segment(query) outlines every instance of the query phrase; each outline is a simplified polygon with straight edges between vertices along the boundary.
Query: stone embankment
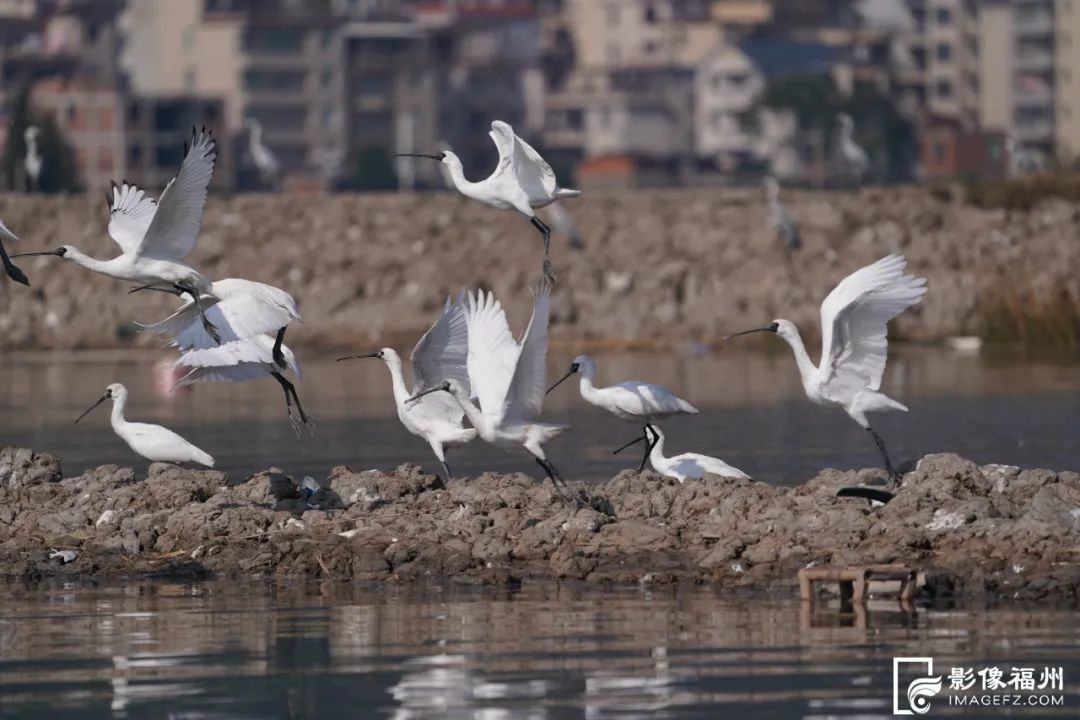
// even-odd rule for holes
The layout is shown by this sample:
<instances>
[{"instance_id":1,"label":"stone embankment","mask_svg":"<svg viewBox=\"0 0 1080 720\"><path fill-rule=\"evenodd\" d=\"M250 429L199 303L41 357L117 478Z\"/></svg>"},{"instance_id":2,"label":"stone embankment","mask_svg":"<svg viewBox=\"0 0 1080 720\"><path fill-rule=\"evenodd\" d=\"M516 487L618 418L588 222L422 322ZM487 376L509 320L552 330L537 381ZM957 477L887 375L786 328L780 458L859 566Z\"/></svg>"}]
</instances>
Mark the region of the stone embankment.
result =
<instances>
[{"instance_id":1,"label":"stone embankment","mask_svg":"<svg viewBox=\"0 0 1080 720\"><path fill-rule=\"evenodd\" d=\"M995 465L981 466L951 454L924 456L890 503L873 509L864 501L834 497L838 488L872 479L878 472L825 470L799 487L778 487L762 482L711 477L682 484L649 472L624 471L604 484L575 487L580 504L563 501L550 484L519 474L456 479L447 484L411 465L389 472L334 467L313 496L302 497L299 482L271 469L243 479L154 463L144 479L129 469L108 465L65 479L56 458L20 447L0 450L0 575L9 579L157 577L195 578L269 576L384 582L430 579L454 582L507 584L533 579L628 583L709 583L726 590L794 594L797 570L810 564L910 563L926 571L925 595L1076 602L1080 584L1080 474Z\"/></svg>"}]
</instances>

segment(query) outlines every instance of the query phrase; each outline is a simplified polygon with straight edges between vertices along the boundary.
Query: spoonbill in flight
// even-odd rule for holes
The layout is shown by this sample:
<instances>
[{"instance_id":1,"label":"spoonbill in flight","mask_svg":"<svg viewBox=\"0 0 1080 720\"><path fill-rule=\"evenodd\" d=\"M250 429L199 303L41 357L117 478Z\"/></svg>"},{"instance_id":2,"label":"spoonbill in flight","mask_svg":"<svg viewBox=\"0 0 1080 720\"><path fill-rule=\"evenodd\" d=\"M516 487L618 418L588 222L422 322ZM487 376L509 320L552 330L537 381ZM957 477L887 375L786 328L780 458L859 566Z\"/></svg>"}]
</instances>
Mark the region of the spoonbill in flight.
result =
<instances>
[{"instance_id":1,"label":"spoonbill in flight","mask_svg":"<svg viewBox=\"0 0 1080 720\"><path fill-rule=\"evenodd\" d=\"M445 448L468 443L476 437L477 430L463 427L464 410L454 398L444 393L427 394L410 403L411 396L420 394L450 379L457 380L468 397L470 387L467 367L468 345L468 325L461 299L454 303L448 298L442 314L417 343L411 354L413 381L412 393L407 389L402 370L402 358L393 348L383 348L375 352L339 358L339 361L355 358L379 358L386 364L391 376L394 397L399 419L409 432L427 441L445 471L447 480L451 479L451 471L445 459Z\"/></svg>"},{"instance_id":2,"label":"spoonbill in flight","mask_svg":"<svg viewBox=\"0 0 1080 720\"><path fill-rule=\"evenodd\" d=\"M43 160L38 150L37 139L41 130L35 126L28 126L24 132L24 138L26 149L26 154L24 158L24 168L27 179L27 190L33 189L40 190L40 178L43 167Z\"/></svg>"},{"instance_id":3,"label":"spoonbill in flight","mask_svg":"<svg viewBox=\"0 0 1080 720\"><path fill-rule=\"evenodd\" d=\"M779 199L780 185L776 178L769 174L764 181L769 207L769 222L776 235L782 239L789 250L796 250L800 248L801 242L798 229Z\"/></svg>"},{"instance_id":4,"label":"spoonbill in flight","mask_svg":"<svg viewBox=\"0 0 1080 720\"><path fill-rule=\"evenodd\" d=\"M6 273L11 279L28 286L30 285L28 279L21 269L14 265L8 255L4 245L5 240L10 242L18 240L17 236L0 220L0 257Z\"/></svg>"},{"instance_id":5,"label":"spoonbill in flight","mask_svg":"<svg viewBox=\"0 0 1080 720\"><path fill-rule=\"evenodd\" d=\"M877 445L892 484L898 483L900 476L891 463L883 440L870 425L865 413L891 410L908 411L905 406L879 392L887 357L887 322L919 302L927 289L925 279L905 274L906 259L898 255L890 255L849 275L832 290L821 305L822 353L818 367L812 363L797 328L789 320L777 319L767 326L738 333L729 337L764 331L776 333L792 347L806 394L813 403L824 405L839 405L863 428L869 432Z\"/></svg>"},{"instance_id":6,"label":"spoonbill in flight","mask_svg":"<svg viewBox=\"0 0 1080 720\"><path fill-rule=\"evenodd\" d=\"M125 182L119 186L114 185L110 205L109 234L123 252L119 257L104 261L89 257L72 246L64 245L54 251L26 253L11 256L55 255L95 272L140 285L131 292L145 288L168 289L189 294L199 309L205 329L216 341L220 341L216 328L206 317L199 296L210 291L212 282L182 261L195 246L216 158L215 142L205 128L197 133L193 130L192 142L178 173L167 185L158 204L142 190Z\"/></svg>"},{"instance_id":7,"label":"spoonbill in flight","mask_svg":"<svg viewBox=\"0 0 1080 720\"><path fill-rule=\"evenodd\" d=\"M456 379L445 380L435 387L413 396L411 401L439 391L450 393L484 441L506 448L525 448L543 468L552 482L564 495L569 496L555 467L548 459L542 445L562 433L567 426L541 423L534 420L540 413L545 392L545 365L548 342L547 330L550 308L550 284L542 282L536 293L532 315L528 326L520 341L515 342L508 326L504 311L492 294L479 291L475 297L469 293L465 305L468 338L467 369L471 389L480 402L478 408L471 399L469 388Z\"/></svg>"},{"instance_id":8,"label":"spoonbill in flight","mask_svg":"<svg viewBox=\"0 0 1080 720\"><path fill-rule=\"evenodd\" d=\"M701 478L708 474L731 478L750 479L750 477L742 471L717 458L695 453L685 453L668 458L663 455L665 437L662 431L654 425L645 426L643 434L615 451L615 454L643 440L650 449L649 456L650 463L655 471L663 475L675 478L681 483L688 478Z\"/></svg>"},{"instance_id":9,"label":"spoonbill in flight","mask_svg":"<svg viewBox=\"0 0 1080 720\"><path fill-rule=\"evenodd\" d=\"M688 402L661 386L634 380L622 382L611 386L598 388L594 386L597 367L594 361L587 355L580 355L573 360L567 373L548 389L547 394L576 373L580 373L579 391L584 400L615 415L622 420L644 425L646 430L659 420L678 414L697 414L698 410ZM651 450L651 442L649 442L638 471L643 471Z\"/></svg>"},{"instance_id":10,"label":"spoonbill in flight","mask_svg":"<svg viewBox=\"0 0 1080 720\"><path fill-rule=\"evenodd\" d=\"M129 393L123 384L113 383L108 386L103 396L76 419L76 423L105 401L112 399L111 425L116 434L127 443L134 452L144 458L156 462L184 463L191 462L210 467L214 467L214 458L176 433L162 426L154 424L128 422L123 416Z\"/></svg>"},{"instance_id":11,"label":"spoonbill in flight","mask_svg":"<svg viewBox=\"0 0 1080 720\"><path fill-rule=\"evenodd\" d=\"M249 131L248 137L249 141L249 152L262 181L268 185L273 186L277 181L280 171L280 163L271 149L263 143L262 136L263 131L261 123L253 118L249 118L245 121Z\"/></svg>"},{"instance_id":12,"label":"spoonbill in flight","mask_svg":"<svg viewBox=\"0 0 1080 720\"><path fill-rule=\"evenodd\" d=\"M553 169L528 143L516 135L509 124L497 120L492 122L490 134L496 145L499 156L498 164L490 176L482 181L472 182L465 178L462 164L458 156L448 149L438 154L403 153L397 156L422 157L438 160L447 167L452 185L463 195L499 210L515 210L525 216L542 235L544 242L544 275L552 283L555 277L550 260L550 241L551 229L535 214L534 209L547 206L559 199L580 196L580 191L558 187Z\"/></svg>"},{"instance_id":13,"label":"spoonbill in flight","mask_svg":"<svg viewBox=\"0 0 1080 720\"><path fill-rule=\"evenodd\" d=\"M856 143L853 136L854 126L852 118L846 114L839 114L838 118L839 128L839 151L848 171L857 181L861 181L869 169L869 159L864 149Z\"/></svg>"}]
</instances>

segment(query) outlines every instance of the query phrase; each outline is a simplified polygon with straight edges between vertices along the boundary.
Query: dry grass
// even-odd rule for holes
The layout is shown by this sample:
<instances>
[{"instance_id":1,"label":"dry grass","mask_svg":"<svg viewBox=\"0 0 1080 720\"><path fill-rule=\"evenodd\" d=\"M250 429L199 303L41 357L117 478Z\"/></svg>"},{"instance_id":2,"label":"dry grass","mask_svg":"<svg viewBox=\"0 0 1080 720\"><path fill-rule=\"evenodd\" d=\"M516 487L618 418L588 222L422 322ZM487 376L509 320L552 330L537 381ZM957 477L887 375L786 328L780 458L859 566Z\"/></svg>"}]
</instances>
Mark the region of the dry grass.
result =
<instances>
[{"instance_id":1,"label":"dry grass","mask_svg":"<svg viewBox=\"0 0 1080 720\"><path fill-rule=\"evenodd\" d=\"M1029 211L1041 201L1050 198L1058 198L1080 203L1080 173L1058 173L1031 176L1012 180L974 183L967 187L967 201L979 208Z\"/></svg>"}]
</instances>

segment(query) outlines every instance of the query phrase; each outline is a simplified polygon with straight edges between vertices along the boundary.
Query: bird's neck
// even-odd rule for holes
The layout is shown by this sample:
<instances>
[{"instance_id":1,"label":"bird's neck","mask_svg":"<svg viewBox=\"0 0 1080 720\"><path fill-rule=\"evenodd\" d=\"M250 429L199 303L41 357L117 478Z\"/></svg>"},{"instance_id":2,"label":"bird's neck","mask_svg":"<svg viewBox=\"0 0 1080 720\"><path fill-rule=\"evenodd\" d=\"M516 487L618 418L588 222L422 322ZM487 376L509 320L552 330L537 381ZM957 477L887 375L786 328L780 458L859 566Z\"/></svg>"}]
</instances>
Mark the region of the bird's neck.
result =
<instances>
[{"instance_id":1,"label":"bird's neck","mask_svg":"<svg viewBox=\"0 0 1080 720\"><path fill-rule=\"evenodd\" d=\"M780 336L792 347L798 369L805 387L816 372L817 368L812 361L806 349L801 336L797 331L791 336L785 335Z\"/></svg>"},{"instance_id":2,"label":"bird's neck","mask_svg":"<svg viewBox=\"0 0 1080 720\"><path fill-rule=\"evenodd\" d=\"M111 414L111 424L114 430L118 431L127 424L124 414L127 399L126 396L121 396L114 399Z\"/></svg>"},{"instance_id":3,"label":"bird's neck","mask_svg":"<svg viewBox=\"0 0 1080 720\"><path fill-rule=\"evenodd\" d=\"M594 384L595 370L591 369L581 372L579 384L579 388L582 398L589 402L598 402L599 398Z\"/></svg>"},{"instance_id":4,"label":"bird's neck","mask_svg":"<svg viewBox=\"0 0 1080 720\"><path fill-rule=\"evenodd\" d=\"M490 427L484 415L471 400L467 398L463 400L455 395L452 395L463 411L473 426L482 437L486 436Z\"/></svg>"},{"instance_id":5,"label":"bird's neck","mask_svg":"<svg viewBox=\"0 0 1080 720\"><path fill-rule=\"evenodd\" d=\"M80 266L95 272L110 275L113 268L112 261L104 261L93 258L73 248L65 254L64 259L68 260Z\"/></svg>"},{"instance_id":6,"label":"bird's neck","mask_svg":"<svg viewBox=\"0 0 1080 720\"><path fill-rule=\"evenodd\" d=\"M663 453L664 449L665 438L662 436L658 436L655 444L650 451L650 460L653 465L657 467L664 462L665 458Z\"/></svg>"},{"instance_id":7,"label":"bird's neck","mask_svg":"<svg viewBox=\"0 0 1080 720\"><path fill-rule=\"evenodd\" d=\"M465 196L475 198L477 194L476 189L477 184L470 181L464 176L463 167L460 163L456 163L447 164L447 169L452 183L456 190Z\"/></svg>"},{"instance_id":8,"label":"bird's neck","mask_svg":"<svg viewBox=\"0 0 1080 720\"><path fill-rule=\"evenodd\" d=\"M396 404L403 407L411 395L406 386L403 375L401 362L388 362L386 364L391 375L393 392Z\"/></svg>"}]
</instances>

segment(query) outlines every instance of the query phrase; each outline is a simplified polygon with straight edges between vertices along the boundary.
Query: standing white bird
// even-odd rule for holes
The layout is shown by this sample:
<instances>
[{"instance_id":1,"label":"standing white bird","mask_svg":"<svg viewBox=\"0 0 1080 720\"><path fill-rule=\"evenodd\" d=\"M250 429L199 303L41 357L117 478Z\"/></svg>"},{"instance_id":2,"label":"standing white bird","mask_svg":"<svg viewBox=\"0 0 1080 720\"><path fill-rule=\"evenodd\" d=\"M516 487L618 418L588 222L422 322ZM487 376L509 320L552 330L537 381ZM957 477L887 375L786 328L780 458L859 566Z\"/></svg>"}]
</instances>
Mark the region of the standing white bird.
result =
<instances>
[{"instance_id":1,"label":"standing white bird","mask_svg":"<svg viewBox=\"0 0 1080 720\"><path fill-rule=\"evenodd\" d=\"M846 114L839 114L838 118L839 128L839 151L847 170L857 181L861 181L869 169L869 159L863 148L856 143L853 136L854 126L852 118Z\"/></svg>"},{"instance_id":2,"label":"standing white bird","mask_svg":"<svg viewBox=\"0 0 1080 720\"><path fill-rule=\"evenodd\" d=\"M750 479L750 477L742 471L717 458L696 453L685 453L668 458L663 455L665 436L657 426L646 426L643 434L615 451L616 453L644 440L650 449L649 456L650 463L655 471L663 475L675 478L681 483L688 478L701 478L708 474L731 478Z\"/></svg>"},{"instance_id":3,"label":"standing white bird","mask_svg":"<svg viewBox=\"0 0 1080 720\"><path fill-rule=\"evenodd\" d=\"M553 283L555 276L549 257L551 229L536 214L533 209L547 206L559 199L579 196L581 191L558 187L553 169L528 143L516 135L509 124L497 120L492 122L490 134L499 152L498 164L490 176L482 181L472 182L465 178L460 158L449 149L437 154L402 153L396 156L423 157L440 161L448 168L451 183L463 195L499 210L515 210L525 216L542 235L544 242L544 276Z\"/></svg>"},{"instance_id":4,"label":"standing white bird","mask_svg":"<svg viewBox=\"0 0 1080 720\"><path fill-rule=\"evenodd\" d=\"M545 392L545 365L548 342L547 330L550 307L550 285L544 281L537 290L530 322L520 341L515 342L508 326L504 311L492 294L479 291L476 298L470 292L464 305L468 332L467 370L471 389L479 401L479 408L473 402L468 387L456 379L450 379L433 388L414 396L412 401L438 391L450 392L484 441L506 448L525 448L541 466L557 488L561 478L541 445L562 433L567 426L541 423L534 420L540 413Z\"/></svg>"},{"instance_id":5,"label":"standing white bird","mask_svg":"<svg viewBox=\"0 0 1080 720\"><path fill-rule=\"evenodd\" d=\"M176 433L160 425L128 422L124 417L124 411L129 393L123 384L113 383L108 386L103 396L76 419L76 423L97 407L107 400L113 399L111 418L112 428L120 438L124 440L135 453L150 461L178 463L193 462L209 467L214 467L214 458Z\"/></svg>"},{"instance_id":6,"label":"standing white bird","mask_svg":"<svg viewBox=\"0 0 1080 720\"><path fill-rule=\"evenodd\" d=\"M780 201L779 197L780 185L776 178L769 174L764 181L769 207L769 222L774 232L782 239L789 250L796 250L800 248L801 241L797 227Z\"/></svg>"},{"instance_id":7,"label":"standing white bird","mask_svg":"<svg viewBox=\"0 0 1080 720\"><path fill-rule=\"evenodd\" d=\"M13 256L55 255L95 272L140 285L133 291L145 288L170 289L189 294L200 310L199 295L210 292L211 281L182 261L195 246L216 158L215 144L209 132L204 129L197 133L193 130L192 142L178 173L167 185L158 204L142 190L125 182L117 187L114 183L110 207L109 234L123 252L119 257L104 261L89 257L72 246L65 245L53 251L17 254ZM217 331L202 313L202 319L207 332L218 341Z\"/></svg>"},{"instance_id":8,"label":"standing white bird","mask_svg":"<svg viewBox=\"0 0 1080 720\"><path fill-rule=\"evenodd\" d=\"M375 352L339 358L339 361L356 358L379 358L386 364L390 372L395 403L400 421L410 433L426 440L445 471L447 480L451 479L451 470L445 458L445 448L468 443L476 437L478 431L463 426L464 410L453 398L444 393L429 394L410 402L410 397L424 392L449 379L454 379L463 387L468 396L469 380L467 367L468 345L468 326L461 300L453 303L448 297L443 313L420 339L412 351L413 385L411 394L406 386L400 356L393 348L384 348Z\"/></svg>"},{"instance_id":9,"label":"standing white bird","mask_svg":"<svg viewBox=\"0 0 1080 720\"><path fill-rule=\"evenodd\" d=\"M698 410L687 401L677 396L662 386L635 380L622 382L611 386L598 388L594 386L597 367L594 361L587 355L580 355L573 360L567 373L548 389L548 394L576 372L581 374L579 388L582 398L591 404L608 411L623 420L644 425L646 430L659 420L678 414L697 414ZM652 443L648 443L638 471L643 470L651 448Z\"/></svg>"},{"instance_id":10,"label":"standing white bird","mask_svg":"<svg viewBox=\"0 0 1080 720\"><path fill-rule=\"evenodd\" d=\"M891 481L895 483L901 478L890 461L883 441L870 425L865 413L891 410L908 411L905 406L879 392L887 357L887 322L918 302L927 291L926 279L905 274L906 259L898 255L890 255L849 275L832 290L821 305L822 351L819 366L814 365L794 324L784 319L776 319L768 326L737 333L729 337L764 331L776 333L792 347L806 394L816 404L841 406L857 423L871 434L881 454Z\"/></svg>"},{"instance_id":11,"label":"standing white bird","mask_svg":"<svg viewBox=\"0 0 1080 720\"><path fill-rule=\"evenodd\" d=\"M24 132L24 139L26 147L26 154L24 158L24 167L27 179L27 190L33 189L40 190L40 179L43 167L43 160L38 150L37 139L41 130L35 126L28 126Z\"/></svg>"},{"instance_id":12,"label":"standing white bird","mask_svg":"<svg viewBox=\"0 0 1080 720\"><path fill-rule=\"evenodd\" d=\"M29 286L29 282L27 277L20 268L13 264L8 254L4 245L4 241L17 241L18 237L0 220L0 261L3 265L6 273L11 279L23 284Z\"/></svg>"},{"instance_id":13,"label":"standing white bird","mask_svg":"<svg viewBox=\"0 0 1080 720\"><path fill-rule=\"evenodd\" d=\"M249 152L263 182L271 186L277 182L280 171L280 164L276 156L270 148L262 142L263 129L260 122L253 118L249 118L245 121L249 131Z\"/></svg>"}]
</instances>

